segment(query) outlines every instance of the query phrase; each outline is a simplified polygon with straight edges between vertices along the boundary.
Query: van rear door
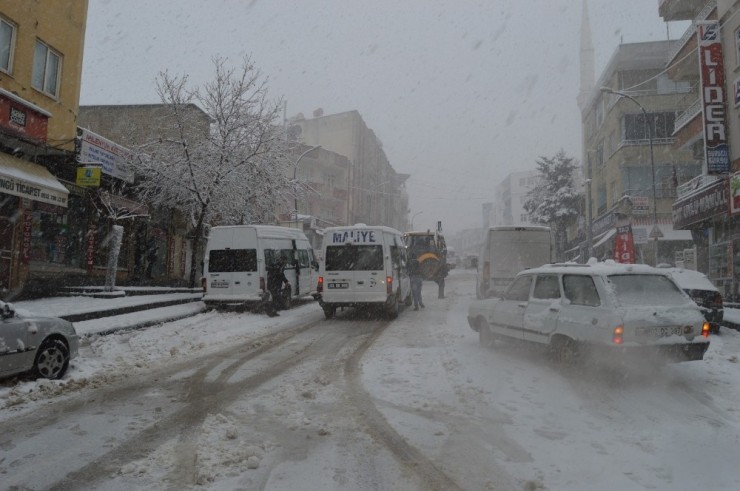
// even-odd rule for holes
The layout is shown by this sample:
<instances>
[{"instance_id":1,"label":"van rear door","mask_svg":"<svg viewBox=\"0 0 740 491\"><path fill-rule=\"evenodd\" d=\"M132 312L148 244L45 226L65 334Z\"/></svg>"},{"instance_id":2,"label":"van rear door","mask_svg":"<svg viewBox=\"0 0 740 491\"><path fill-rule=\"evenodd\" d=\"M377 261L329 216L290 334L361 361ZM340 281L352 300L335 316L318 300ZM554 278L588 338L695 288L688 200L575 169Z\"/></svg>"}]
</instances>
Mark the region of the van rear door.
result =
<instances>
[{"instance_id":1,"label":"van rear door","mask_svg":"<svg viewBox=\"0 0 740 491\"><path fill-rule=\"evenodd\" d=\"M208 291L214 295L227 295L242 296L256 293L259 288L259 277L257 270L256 232L252 229L245 229L227 228L220 231L209 240L208 263Z\"/></svg>"},{"instance_id":2,"label":"van rear door","mask_svg":"<svg viewBox=\"0 0 740 491\"><path fill-rule=\"evenodd\" d=\"M330 245L326 247L325 270L325 289L332 294L352 293L354 301L378 301L377 293L385 294L385 273L383 257L383 247L380 243L376 244L358 245L349 243L340 245Z\"/></svg>"}]
</instances>

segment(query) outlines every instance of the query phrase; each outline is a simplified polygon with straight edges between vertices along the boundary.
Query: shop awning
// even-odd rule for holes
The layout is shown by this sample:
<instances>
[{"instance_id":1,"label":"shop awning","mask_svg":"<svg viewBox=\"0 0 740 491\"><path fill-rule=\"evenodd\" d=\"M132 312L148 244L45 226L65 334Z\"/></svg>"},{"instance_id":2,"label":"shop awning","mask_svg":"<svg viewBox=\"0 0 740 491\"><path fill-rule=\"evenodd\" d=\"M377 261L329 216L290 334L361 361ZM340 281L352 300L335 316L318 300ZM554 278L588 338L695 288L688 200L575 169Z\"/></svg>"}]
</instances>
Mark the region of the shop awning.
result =
<instances>
[{"instance_id":1,"label":"shop awning","mask_svg":"<svg viewBox=\"0 0 740 491\"><path fill-rule=\"evenodd\" d=\"M593 244L592 248L596 248L602 245L614 236L616 232L616 229L610 229L601 236L597 242Z\"/></svg>"},{"instance_id":2,"label":"shop awning","mask_svg":"<svg viewBox=\"0 0 740 491\"><path fill-rule=\"evenodd\" d=\"M67 207L69 191L44 167L12 156L8 154L0 152L0 192L62 207Z\"/></svg>"}]
</instances>

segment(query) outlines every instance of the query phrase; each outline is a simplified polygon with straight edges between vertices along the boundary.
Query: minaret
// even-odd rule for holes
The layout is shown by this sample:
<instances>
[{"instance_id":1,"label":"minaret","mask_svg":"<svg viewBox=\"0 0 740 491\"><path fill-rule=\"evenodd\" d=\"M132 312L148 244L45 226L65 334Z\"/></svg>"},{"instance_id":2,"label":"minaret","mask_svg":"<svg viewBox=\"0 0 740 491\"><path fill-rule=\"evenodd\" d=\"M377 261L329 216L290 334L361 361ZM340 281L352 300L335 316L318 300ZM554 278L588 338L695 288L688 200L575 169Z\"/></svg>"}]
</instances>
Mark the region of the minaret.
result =
<instances>
[{"instance_id":1,"label":"minaret","mask_svg":"<svg viewBox=\"0 0 740 491\"><path fill-rule=\"evenodd\" d=\"M587 6L587 0L583 0L583 9L581 26L580 53L580 86L577 103L582 112L594 89L595 76L594 50L593 46Z\"/></svg>"}]
</instances>

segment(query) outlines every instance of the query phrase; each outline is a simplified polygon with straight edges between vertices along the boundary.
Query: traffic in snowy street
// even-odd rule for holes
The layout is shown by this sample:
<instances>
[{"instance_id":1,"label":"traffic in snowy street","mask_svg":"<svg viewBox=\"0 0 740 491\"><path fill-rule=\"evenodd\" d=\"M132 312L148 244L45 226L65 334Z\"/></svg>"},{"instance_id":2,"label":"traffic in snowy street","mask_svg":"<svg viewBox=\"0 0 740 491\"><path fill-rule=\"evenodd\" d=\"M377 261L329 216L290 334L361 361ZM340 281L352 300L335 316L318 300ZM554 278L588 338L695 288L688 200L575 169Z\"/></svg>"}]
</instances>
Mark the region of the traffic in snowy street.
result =
<instances>
[{"instance_id":1,"label":"traffic in snowy street","mask_svg":"<svg viewBox=\"0 0 740 491\"><path fill-rule=\"evenodd\" d=\"M329 321L315 302L305 303L274 318L248 312L205 312L174 322L101 336L90 334L82 340L79 354L62 380L9 379L0 385L0 449L0 479L3 489L456 489L574 489L736 489L740 482L732 461L740 440L739 333L723 326L702 360L665 365L653 371L628 371L620 381L596 365L564 373L541 348L499 341L492 350L481 346L466 320L468 306L475 300L475 271L459 269L448 276L446 298L437 299L435 283L424 282L425 309L415 311L407 307L392 321L357 310L340 311Z\"/></svg>"}]
</instances>

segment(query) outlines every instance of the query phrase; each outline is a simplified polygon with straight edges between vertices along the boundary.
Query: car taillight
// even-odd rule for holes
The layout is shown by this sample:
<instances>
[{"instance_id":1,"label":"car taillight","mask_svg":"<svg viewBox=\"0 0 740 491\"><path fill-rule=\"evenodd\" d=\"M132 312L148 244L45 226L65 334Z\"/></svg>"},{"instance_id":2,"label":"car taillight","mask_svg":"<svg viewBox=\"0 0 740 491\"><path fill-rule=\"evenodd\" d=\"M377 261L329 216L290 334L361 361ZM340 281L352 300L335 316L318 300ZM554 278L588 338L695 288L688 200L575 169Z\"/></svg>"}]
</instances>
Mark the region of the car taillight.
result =
<instances>
[{"instance_id":1,"label":"car taillight","mask_svg":"<svg viewBox=\"0 0 740 491\"><path fill-rule=\"evenodd\" d=\"M624 330L623 326L618 326L614 328L613 333L613 340L612 338L613 343L619 345L623 344L623 338Z\"/></svg>"},{"instance_id":2,"label":"car taillight","mask_svg":"<svg viewBox=\"0 0 740 491\"><path fill-rule=\"evenodd\" d=\"M319 293L323 292L324 279L323 276L319 276L318 278L317 287L317 292Z\"/></svg>"},{"instance_id":3,"label":"car taillight","mask_svg":"<svg viewBox=\"0 0 740 491\"><path fill-rule=\"evenodd\" d=\"M706 338L708 338L710 333L710 326L709 322L705 321L703 324L702 328L702 332L701 335Z\"/></svg>"},{"instance_id":4,"label":"car taillight","mask_svg":"<svg viewBox=\"0 0 740 491\"><path fill-rule=\"evenodd\" d=\"M387 276L389 277L386 277L386 286L387 294L389 295L393 293L393 284L392 286L393 279L391 276Z\"/></svg>"},{"instance_id":5,"label":"car taillight","mask_svg":"<svg viewBox=\"0 0 740 491\"><path fill-rule=\"evenodd\" d=\"M264 293L266 290L266 286L265 279L264 277L260 277L259 283L259 287Z\"/></svg>"}]
</instances>

